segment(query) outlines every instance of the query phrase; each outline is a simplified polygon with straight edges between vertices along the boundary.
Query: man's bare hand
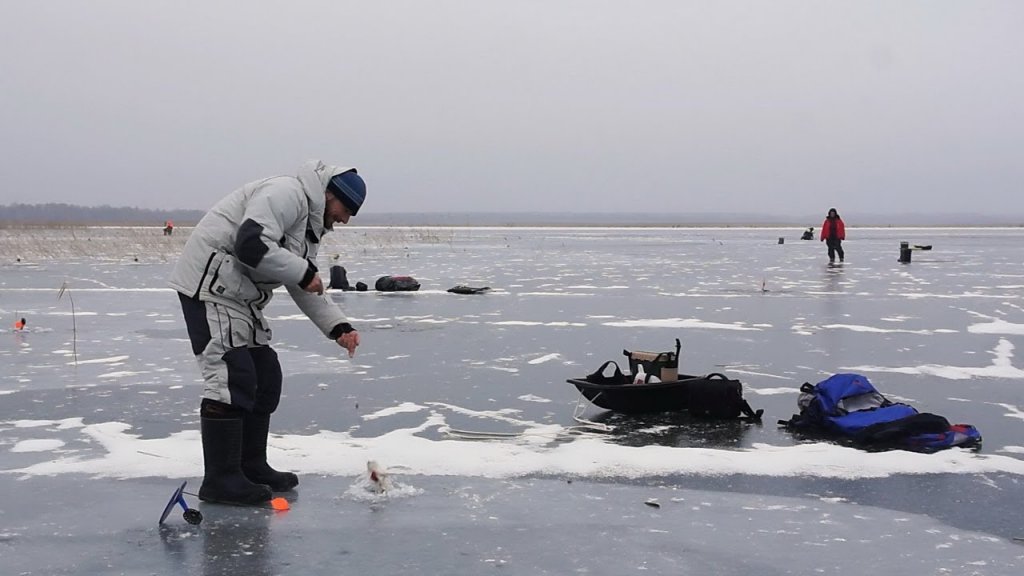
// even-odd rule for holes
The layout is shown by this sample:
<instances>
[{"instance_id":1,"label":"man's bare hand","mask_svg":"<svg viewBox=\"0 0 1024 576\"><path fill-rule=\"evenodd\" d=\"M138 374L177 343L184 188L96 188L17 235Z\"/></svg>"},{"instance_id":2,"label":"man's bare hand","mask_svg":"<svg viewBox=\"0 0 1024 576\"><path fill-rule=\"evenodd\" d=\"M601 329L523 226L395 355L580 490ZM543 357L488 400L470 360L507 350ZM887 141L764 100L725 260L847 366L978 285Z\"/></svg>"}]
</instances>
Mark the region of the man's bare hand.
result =
<instances>
[{"instance_id":1,"label":"man's bare hand","mask_svg":"<svg viewBox=\"0 0 1024 576\"><path fill-rule=\"evenodd\" d=\"M349 357L354 357L356 348L361 344L359 334L356 330L340 335L336 340L339 346L345 348L348 352Z\"/></svg>"},{"instance_id":2,"label":"man's bare hand","mask_svg":"<svg viewBox=\"0 0 1024 576\"><path fill-rule=\"evenodd\" d=\"M304 291L321 295L324 293L324 288L323 283L318 273L315 273L312 279L309 283L304 289Z\"/></svg>"}]
</instances>

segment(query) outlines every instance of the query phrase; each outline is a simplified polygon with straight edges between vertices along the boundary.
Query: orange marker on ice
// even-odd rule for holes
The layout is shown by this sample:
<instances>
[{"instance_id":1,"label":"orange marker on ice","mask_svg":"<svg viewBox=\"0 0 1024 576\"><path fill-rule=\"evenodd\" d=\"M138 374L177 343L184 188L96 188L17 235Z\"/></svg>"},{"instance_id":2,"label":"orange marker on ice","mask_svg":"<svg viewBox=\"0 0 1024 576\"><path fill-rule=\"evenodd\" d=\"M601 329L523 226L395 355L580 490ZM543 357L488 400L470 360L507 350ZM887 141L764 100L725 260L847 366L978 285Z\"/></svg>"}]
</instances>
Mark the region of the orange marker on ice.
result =
<instances>
[{"instance_id":1,"label":"orange marker on ice","mask_svg":"<svg viewBox=\"0 0 1024 576\"><path fill-rule=\"evenodd\" d=\"M270 502L273 509L279 511L286 511L290 509L290 505L286 499L282 497L275 497Z\"/></svg>"}]
</instances>

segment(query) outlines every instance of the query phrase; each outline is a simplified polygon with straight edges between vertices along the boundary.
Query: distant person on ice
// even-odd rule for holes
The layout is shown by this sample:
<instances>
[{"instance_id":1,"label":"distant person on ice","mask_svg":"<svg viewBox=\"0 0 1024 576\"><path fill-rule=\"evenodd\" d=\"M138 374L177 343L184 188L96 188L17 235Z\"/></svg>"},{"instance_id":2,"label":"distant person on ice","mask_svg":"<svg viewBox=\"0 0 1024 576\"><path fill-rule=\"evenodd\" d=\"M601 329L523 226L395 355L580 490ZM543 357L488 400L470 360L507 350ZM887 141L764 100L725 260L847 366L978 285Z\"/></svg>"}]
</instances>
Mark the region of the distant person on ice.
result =
<instances>
[{"instance_id":1,"label":"distant person on ice","mask_svg":"<svg viewBox=\"0 0 1024 576\"><path fill-rule=\"evenodd\" d=\"M173 231L174 225L172 220L167 220L166 222L165 220L164 230L163 228L164 235L172 235Z\"/></svg>"},{"instance_id":2,"label":"distant person on ice","mask_svg":"<svg viewBox=\"0 0 1024 576\"><path fill-rule=\"evenodd\" d=\"M289 491L299 483L295 473L274 470L265 460L270 417L278 405L282 389L282 373L276 352L270 347L271 331L262 312L277 287L284 285L296 304L327 338L334 340L352 356L360 343L359 335L341 309L324 295L324 285L315 262L322 236L337 223L346 223L358 212L366 196L366 186L354 168L339 168L312 161L301 167L296 175L271 177L243 185L216 204L195 227L171 276L170 285L177 290L192 348L206 383L200 410L205 473L198 495L201 500L242 505L262 503L272 498L272 491Z\"/></svg>"},{"instance_id":3,"label":"distant person on ice","mask_svg":"<svg viewBox=\"0 0 1024 576\"><path fill-rule=\"evenodd\" d=\"M837 253L840 262L844 262L844 251L841 245L843 240L845 240L845 225L835 208L830 208L826 218L823 223L819 240L827 242L829 262L834 264Z\"/></svg>"},{"instance_id":4,"label":"distant person on ice","mask_svg":"<svg viewBox=\"0 0 1024 576\"><path fill-rule=\"evenodd\" d=\"M27 323L25 318L23 317L16 321L14 325L15 330L20 331L24 330L25 327Z\"/></svg>"}]
</instances>

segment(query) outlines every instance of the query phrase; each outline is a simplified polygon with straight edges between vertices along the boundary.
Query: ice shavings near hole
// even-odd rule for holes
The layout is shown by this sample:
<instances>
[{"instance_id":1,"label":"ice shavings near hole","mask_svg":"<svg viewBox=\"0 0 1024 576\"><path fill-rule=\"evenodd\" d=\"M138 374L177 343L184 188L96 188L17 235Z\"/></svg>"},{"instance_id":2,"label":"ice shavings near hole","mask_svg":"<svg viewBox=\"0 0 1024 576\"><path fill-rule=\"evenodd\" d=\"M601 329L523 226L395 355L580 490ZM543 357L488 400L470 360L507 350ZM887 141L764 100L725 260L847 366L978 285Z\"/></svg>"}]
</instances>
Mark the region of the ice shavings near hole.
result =
<instances>
[{"instance_id":1,"label":"ice shavings near hole","mask_svg":"<svg viewBox=\"0 0 1024 576\"><path fill-rule=\"evenodd\" d=\"M353 437L350 433L323 430L313 435L274 435L268 448L275 465L303 474L350 476L364 473L365 462L372 457L399 464L406 474L506 478L537 474L600 478L637 478L675 474L713 476L734 474L777 477L878 478L899 474L941 474L1004 473L1024 475L1024 460L1009 456L979 454L954 448L930 455L900 451L871 453L827 443L812 443L789 446L755 445L742 451L650 445L634 448L587 437L568 442L549 442L432 440L419 435L424 431L445 426L444 416L434 413L419 426L394 430L375 437ZM82 451L25 467L0 471L25 476L77 473L114 478L153 477L185 477L201 475L201 448L198 430L181 431L164 438L140 439L126 423L109 422L87 425L79 430L85 444L91 447L89 453ZM547 433L553 433L558 426L548 426Z\"/></svg>"},{"instance_id":2,"label":"ice shavings near hole","mask_svg":"<svg viewBox=\"0 0 1024 576\"><path fill-rule=\"evenodd\" d=\"M404 402L404 403L388 408L383 409L373 413L361 416L363 420L371 420L402 413L415 413L427 409L426 407L410 402Z\"/></svg>"},{"instance_id":3,"label":"ice shavings near hole","mask_svg":"<svg viewBox=\"0 0 1024 576\"><path fill-rule=\"evenodd\" d=\"M58 439L33 439L31 440L25 440L17 442L10 450L12 452L43 452L58 449L66 444Z\"/></svg>"},{"instance_id":4,"label":"ice shavings near hole","mask_svg":"<svg viewBox=\"0 0 1024 576\"><path fill-rule=\"evenodd\" d=\"M380 492L375 484L365 472L357 476L341 496L343 498L359 502L364 502L372 504L379 504L391 500L410 497L422 494L423 490L396 479L393 475L389 477L389 488L384 492Z\"/></svg>"}]
</instances>

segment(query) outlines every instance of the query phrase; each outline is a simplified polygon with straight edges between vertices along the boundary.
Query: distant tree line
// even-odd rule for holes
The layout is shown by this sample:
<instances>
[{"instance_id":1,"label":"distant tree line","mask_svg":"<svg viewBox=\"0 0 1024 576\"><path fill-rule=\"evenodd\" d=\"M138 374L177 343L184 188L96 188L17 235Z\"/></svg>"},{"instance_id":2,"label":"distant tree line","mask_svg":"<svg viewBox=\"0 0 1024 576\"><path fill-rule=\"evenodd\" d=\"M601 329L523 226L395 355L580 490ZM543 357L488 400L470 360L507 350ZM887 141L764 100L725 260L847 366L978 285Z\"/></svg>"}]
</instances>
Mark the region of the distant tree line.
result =
<instances>
[{"instance_id":1,"label":"distant tree line","mask_svg":"<svg viewBox=\"0 0 1024 576\"><path fill-rule=\"evenodd\" d=\"M204 215L204 211L179 209L173 210L159 210L130 207L117 207L106 205L90 207L59 203L35 204L20 204L0 205L0 224L57 224L80 225L150 225L163 226L165 221L172 220L177 225L193 225Z\"/></svg>"},{"instance_id":2,"label":"distant tree line","mask_svg":"<svg viewBox=\"0 0 1024 576\"><path fill-rule=\"evenodd\" d=\"M562 213L512 212L500 213L478 212L398 213L370 213L362 214L352 222L356 225L381 226L597 226L793 226L802 232L807 226L819 226L823 216L817 214L789 215L743 213ZM190 226L198 222L206 212L198 210L159 210L109 206L87 207L61 203L20 204L0 205L0 225L147 225L162 226L166 220L173 220L176 225ZM856 214L845 212L844 217L848 226L1024 226L1024 216L1009 213L1000 215L959 213L953 214L932 213Z\"/></svg>"}]
</instances>

